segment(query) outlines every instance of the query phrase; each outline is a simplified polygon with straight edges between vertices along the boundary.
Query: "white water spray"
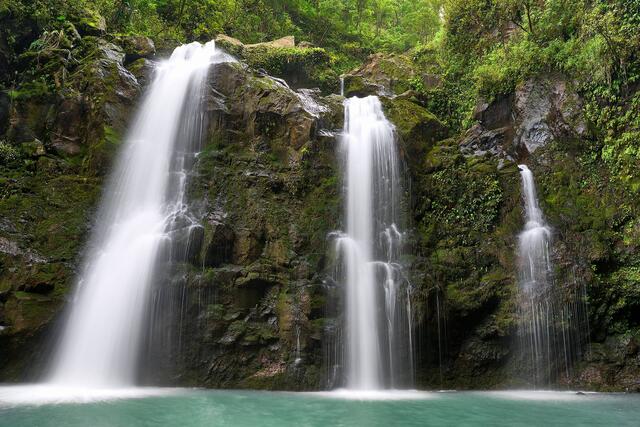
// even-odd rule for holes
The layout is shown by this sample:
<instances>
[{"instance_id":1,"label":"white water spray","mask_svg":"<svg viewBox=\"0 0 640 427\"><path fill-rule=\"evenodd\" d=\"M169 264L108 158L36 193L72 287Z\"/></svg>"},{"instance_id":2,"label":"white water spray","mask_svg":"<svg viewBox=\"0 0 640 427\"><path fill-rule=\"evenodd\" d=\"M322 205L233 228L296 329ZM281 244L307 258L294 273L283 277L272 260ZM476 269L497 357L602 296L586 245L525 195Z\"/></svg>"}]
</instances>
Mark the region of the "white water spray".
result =
<instances>
[{"instance_id":1,"label":"white water spray","mask_svg":"<svg viewBox=\"0 0 640 427\"><path fill-rule=\"evenodd\" d=\"M379 98L372 96L364 98L351 98L345 101L345 129L342 145L344 162L346 233L336 239L336 247L339 258L339 280L346 287L346 329L345 368L346 384L349 389L373 390L404 385L412 369L410 341L411 327L409 300L407 292L400 292L409 285L404 278L399 260L402 243L402 233L398 230L400 194L399 164L396 150L393 125L385 118Z\"/></svg>"},{"instance_id":2,"label":"white water spray","mask_svg":"<svg viewBox=\"0 0 640 427\"><path fill-rule=\"evenodd\" d=\"M519 279L519 331L521 359L524 365L520 368L526 379L535 387L541 386L548 387L555 383L561 375L569 376L573 362L581 356L584 346L588 345L589 333L585 287L575 280L565 283L555 281L550 257L551 247L551 230L544 220L542 211L539 206L533 174L526 165L519 165L522 181L522 188L525 211L525 226L518 239Z\"/></svg>"},{"instance_id":3,"label":"white water spray","mask_svg":"<svg viewBox=\"0 0 640 427\"><path fill-rule=\"evenodd\" d=\"M531 296L546 292L550 284L551 264L549 258L549 244L551 236L551 230L544 221L542 213L539 207L533 175L527 166L520 165L522 181L523 196L525 207L525 228L519 236L519 247L521 279L521 285L525 293Z\"/></svg>"},{"instance_id":4,"label":"white water spray","mask_svg":"<svg viewBox=\"0 0 640 427\"><path fill-rule=\"evenodd\" d=\"M526 165L519 165L522 182L523 199L525 210L525 226L518 239L519 272L520 276L519 282L520 290L519 301L521 350L529 361L534 386L549 377L554 343L554 324L555 308L552 285L552 271L549 255L551 231L544 221L538 202L533 174Z\"/></svg>"},{"instance_id":5,"label":"white water spray","mask_svg":"<svg viewBox=\"0 0 640 427\"><path fill-rule=\"evenodd\" d=\"M49 381L56 385L91 387L127 387L135 383L145 313L159 253L166 249L170 239L169 231L177 216L186 211L184 198L188 155L193 152L193 136L202 130L201 108L205 81L210 64L229 60L228 56L215 49L214 42L203 45L193 43L176 48L169 60L160 63L152 83L117 160L115 168L107 185L104 199L100 208L96 229L91 238L91 247L79 280L59 348L54 359Z\"/></svg>"}]
</instances>

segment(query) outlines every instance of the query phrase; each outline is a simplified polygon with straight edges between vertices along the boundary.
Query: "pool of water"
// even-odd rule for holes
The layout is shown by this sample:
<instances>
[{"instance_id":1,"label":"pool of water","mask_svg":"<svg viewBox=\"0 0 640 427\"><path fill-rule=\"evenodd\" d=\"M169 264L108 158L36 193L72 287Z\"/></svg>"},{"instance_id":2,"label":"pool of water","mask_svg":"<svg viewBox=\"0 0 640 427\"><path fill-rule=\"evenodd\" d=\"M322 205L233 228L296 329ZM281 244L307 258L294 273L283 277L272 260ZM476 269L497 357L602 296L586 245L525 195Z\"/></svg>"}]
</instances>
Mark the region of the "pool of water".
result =
<instances>
[{"instance_id":1,"label":"pool of water","mask_svg":"<svg viewBox=\"0 0 640 427\"><path fill-rule=\"evenodd\" d=\"M302 393L184 389L85 390L57 389L35 386L0 386L0 426L167 426L443 426L586 426L640 426L640 394L599 394L595 393L510 391L498 392L413 392L355 393L343 391L318 393Z\"/></svg>"}]
</instances>

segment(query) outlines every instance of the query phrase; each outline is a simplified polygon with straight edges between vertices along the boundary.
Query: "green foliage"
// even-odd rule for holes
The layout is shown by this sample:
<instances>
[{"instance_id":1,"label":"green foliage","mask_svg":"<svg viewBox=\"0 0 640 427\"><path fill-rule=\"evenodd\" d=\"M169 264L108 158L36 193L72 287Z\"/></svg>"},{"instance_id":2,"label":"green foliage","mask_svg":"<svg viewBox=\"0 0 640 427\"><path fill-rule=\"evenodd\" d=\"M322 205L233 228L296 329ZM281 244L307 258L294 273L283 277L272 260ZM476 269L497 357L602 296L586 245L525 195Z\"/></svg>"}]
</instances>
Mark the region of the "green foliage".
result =
<instances>
[{"instance_id":1,"label":"green foliage","mask_svg":"<svg viewBox=\"0 0 640 427\"><path fill-rule=\"evenodd\" d=\"M10 165L17 161L20 157L20 153L16 148L4 141L0 141L0 164L5 165Z\"/></svg>"},{"instance_id":2,"label":"green foliage","mask_svg":"<svg viewBox=\"0 0 640 427\"><path fill-rule=\"evenodd\" d=\"M136 33L150 36L157 40L200 41L211 40L216 34L224 33L240 39L246 43L255 43L289 35L329 48L340 56L340 62L346 62L354 57L361 58L374 51L405 51L418 43L430 40L440 27L439 12L442 0L277 0L33 0L9 0L5 9L15 16L27 18L43 30L58 30L69 22L79 27L98 28L103 16L109 33Z\"/></svg>"},{"instance_id":3,"label":"green foliage","mask_svg":"<svg viewBox=\"0 0 640 427\"><path fill-rule=\"evenodd\" d=\"M245 56L246 61L254 68L262 68L272 75L280 76L288 74L291 70L298 69L306 69L311 70L318 67L327 67L331 64L332 60L328 53L323 48L314 48L258 47L250 50Z\"/></svg>"},{"instance_id":4,"label":"green foliage","mask_svg":"<svg viewBox=\"0 0 640 427\"><path fill-rule=\"evenodd\" d=\"M483 234L492 231L497 224L501 204L504 198L495 167L492 163L475 159L466 159L458 153L455 146L439 145L433 148L427 156L425 166L434 172L425 175L420 183L421 187L427 189L422 205L417 211L425 213L422 227L430 239L447 239L447 245L453 244L468 246L477 243Z\"/></svg>"}]
</instances>

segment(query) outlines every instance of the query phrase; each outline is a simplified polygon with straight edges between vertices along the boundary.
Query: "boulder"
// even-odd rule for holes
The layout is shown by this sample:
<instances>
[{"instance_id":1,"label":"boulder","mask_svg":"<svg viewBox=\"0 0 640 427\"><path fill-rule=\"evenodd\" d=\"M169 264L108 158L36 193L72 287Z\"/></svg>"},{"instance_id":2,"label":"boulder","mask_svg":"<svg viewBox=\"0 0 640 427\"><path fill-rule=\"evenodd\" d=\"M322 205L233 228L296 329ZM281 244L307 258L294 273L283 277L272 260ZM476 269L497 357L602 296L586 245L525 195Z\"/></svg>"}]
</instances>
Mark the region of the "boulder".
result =
<instances>
[{"instance_id":1,"label":"boulder","mask_svg":"<svg viewBox=\"0 0 640 427\"><path fill-rule=\"evenodd\" d=\"M363 96L381 94L399 94L411 89L411 80L417 76L418 74L410 58L405 55L399 54L393 54L378 53L370 55L362 66L343 76L344 80L344 93L346 97L355 96Z\"/></svg>"},{"instance_id":2,"label":"boulder","mask_svg":"<svg viewBox=\"0 0 640 427\"><path fill-rule=\"evenodd\" d=\"M243 52L245 45L241 41L237 39L223 34L218 34L215 39L216 46L235 56L241 56Z\"/></svg>"},{"instance_id":3,"label":"boulder","mask_svg":"<svg viewBox=\"0 0 640 427\"><path fill-rule=\"evenodd\" d=\"M411 170L418 170L416 162L420 162L424 157L434 142L444 139L448 136L448 129L440 121L437 117L424 108L408 99L399 96L395 98L382 97L381 99L386 117L396 126L396 131L400 138L400 144L402 154L409 164Z\"/></svg>"},{"instance_id":4,"label":"boulder","mask_svg":"<svg viewBox=\"0 0 640 427\"><path fill-rule=\"evenodd\" d=\"M220 34L216 36L215 40L216 44L224 44L236 46L240 47L244 47L244 44L239 40L235 38L228 36L224 34Z\"/></svg>"},{"instance_id":5,"label":"boulder","mask_svg":"<svg viewBox=\"0 0 640 427\"><path fill-rule=\"evenodd\" d=\"M215 40L218 46L235 56L243 60L250 66L256 69L261 69L272 76L284 79L294 89L302 88L319 87L325 93L337 93L339 77L333 69L331 57L324 49L307 45L295 46L293 36L285 37L274 41L245 45L241 41L225 35L218 35Z\"/></svg>"},{"instance_id":6,"label":"boulder","mask_svg":"<svg viewBox=\"0 0 640 427\"><path fill-rule=\"evenodd\" d=\"M295 36L286 36L279 39L267 42L258 43L245 45L245 48L249 49L266 47L267 48L295 48Z\"/></svg>"},{"instance_id":7,"label":"boulder","mask_svg":"<svg viewBox=\"0 0 640 427\"><path fill-rule=\"evenodd\" d=\"M146 58L140 58L126 65L127 70L134 76L141 87L146 87L151 81L153 77L153 73L155 69L153 61Z\"/></svg>"},{"instance_id":8,"label":"boulder","mask_svg":"<svg viewBox=\"0 0 640 427\"><path fill-rule=\"evenodd\" d=\"M269 139L271 145L282 143L297 150L312 137L320 111L309 112L305 108L304 102L300 95L293 91L280 81L263 74L255 73L238 63L224 63L216 66L210 74L211 87L226 98L224 115L228 117L227 122L240 132L255 138ZM220 109L220 105L217 103L209 108Z\"/></svg>"},{"instance_id":9,"label":"boulder","mask_svg":"<svg viewBox=\"0 0 640 427\"><path fill-rule=\"evenodd\" d=\"M128 64L141 58L149 58L155 55L156 49L153 40L145 36L133 35L119 38L118 43L122 48L125 54L125 63Z\"/></svg>"},{"instance_id":10,"label":"boulder","mask_svg":"<svg viewBox=\"0 0 640 427\"><path fill-rule=\"evenodd\" d=\"M78 32L83 36L87 35L92 36L100 36L106 34L107 27L105 18L96 11L89 8L84 8L78 12L72 18L73 21Z\"/></svg>"}]
</instances>

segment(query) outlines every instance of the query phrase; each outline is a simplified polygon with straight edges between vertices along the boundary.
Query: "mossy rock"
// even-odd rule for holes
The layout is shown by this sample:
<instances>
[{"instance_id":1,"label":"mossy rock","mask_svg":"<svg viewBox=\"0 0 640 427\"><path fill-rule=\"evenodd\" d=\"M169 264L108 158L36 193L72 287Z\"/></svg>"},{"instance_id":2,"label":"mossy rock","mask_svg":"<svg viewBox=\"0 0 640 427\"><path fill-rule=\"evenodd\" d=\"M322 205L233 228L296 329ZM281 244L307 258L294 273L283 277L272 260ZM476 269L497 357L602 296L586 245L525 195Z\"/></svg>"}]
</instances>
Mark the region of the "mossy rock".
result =
<instances>
[{"instance_id":1,"label":"mossy rock","mask_svg":"<svg viewBox=\"0 0 640 427\"><path fill-rule=\"evenodd\" d=\"M386 117L394 124L396 131L400 138L404 158L409 162L411 170L416 171L423 158L425 157L435 142L446 138L448 131L446 127L439 121L437 117L419 105L407 99L382 97L381 100Z\"/></svg>"},{"instance_id":2,"label":"mossy rock","mask_svg":"<svg viewBox=\"0 0 640 427\"><path fill-rule=\"evenodd\" d=\"M370 55L362 66L344 75L344 86L345 96L362 96L384 94L390 95L403 93L413 88L412 81L417 74L413 63L408 56L401 54L393 54L378 53Z\"/></svg>"},{"instance_id":3,"label":"mossy rock","mask_svg":"<svg viewBox=\"0 0 640 427\"><path fill-rule=\"evenodd\" d=\"M314 47L285 47L262 44L254 46L249 46L234 44L221 39L221 47L227 48L229 52L242 59L252 68L265 70L270 75L283 79L294 89L299 88L318 87L325 93L337 93L340 78L333 69L333 60L331 56L325 49Z\"/></svg>"},{"instance_id":4,"label":"mossy rock","mask_svg":"<svg viewBox=\"0 0 640 427\"><path fill-rule=\"evenodd\" d=\"M71 18L75 25L78 31L81 35L100 36L105 34L107 30L106 20L100 13L90 8L83 8L75 13Z\"/></svg>"}]
</instances>

